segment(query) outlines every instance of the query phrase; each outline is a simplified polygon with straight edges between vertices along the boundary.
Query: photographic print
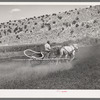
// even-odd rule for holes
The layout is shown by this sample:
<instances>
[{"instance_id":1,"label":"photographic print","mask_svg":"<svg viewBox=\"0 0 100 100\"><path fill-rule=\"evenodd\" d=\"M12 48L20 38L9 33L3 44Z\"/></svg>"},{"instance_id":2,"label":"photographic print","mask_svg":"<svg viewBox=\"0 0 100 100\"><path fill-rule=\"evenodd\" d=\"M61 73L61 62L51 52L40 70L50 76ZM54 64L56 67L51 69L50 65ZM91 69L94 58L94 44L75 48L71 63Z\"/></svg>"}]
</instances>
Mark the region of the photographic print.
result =
<instances>
[{"instance_id":1,"label":"photographic print","mask_svg":"<svg viewBox=\"0 0 100 100\"><path fill-rule=\"evenodd\" d=\"M85 90L89 90L93 89L95 90L100 89L100 5L92 3L84 4L78 4L70 3L70 5L66 3L57 5L58 4L33 4L19 4L13 3L15 4L0 4L0 89L19 89L44 90L48 89L57 90L63 89L78 90L84 89Z\"/></svg>"}]
</instances>

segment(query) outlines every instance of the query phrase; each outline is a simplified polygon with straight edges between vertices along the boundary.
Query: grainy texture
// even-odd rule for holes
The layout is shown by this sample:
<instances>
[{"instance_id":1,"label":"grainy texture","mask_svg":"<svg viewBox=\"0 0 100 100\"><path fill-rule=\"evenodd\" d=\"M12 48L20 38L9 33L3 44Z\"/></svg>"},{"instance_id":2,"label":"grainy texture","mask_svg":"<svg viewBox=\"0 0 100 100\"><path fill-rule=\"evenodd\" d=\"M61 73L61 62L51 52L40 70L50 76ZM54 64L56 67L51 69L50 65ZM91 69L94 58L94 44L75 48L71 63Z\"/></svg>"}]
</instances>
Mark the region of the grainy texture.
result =
<instances>
[{"instance_id":1,"label":"grainy texture","mask_svg":"<svg viewBox=\"0 0 100 100\"><path fill-rule=\"evenodd\" d=\"M37 64L35 65L34 63L31 67L31 64L27 61L6 61L0 63L0 88L5 89L100 89L100 52L100 45L96 45L98 46L84 47L80 48L79 51L76 56L78 58L71 63L60 63L57 65L54 64L56 63L41 63L41 65Z\"/></svg>"},{"instance_id":2,"label":"grainy texture","mask_svg":"<svg viewBox=\"0 0 100 100\"><path fill-rule=\"evenodd\" d=\"M0 44L6 44L10 45L21 44L28 44L33 43L31 44L44 43L50 39L51 42L55 42L59 43L64 42L70 40L75 42L75 41L79 43L79 42L87 44L94 44L100 42L99 39L100 41L100 6L98 5L96 6L91 6L87 8L81 9L77 9L63 12L57 13L59 14L54 13L50 15L46 14L47 15L37 16L39 17L33 16L32 18L28 18L19 20L15 20L11 21L11 20L8 22L0 23Z\"/></svg>"}]
</instances>

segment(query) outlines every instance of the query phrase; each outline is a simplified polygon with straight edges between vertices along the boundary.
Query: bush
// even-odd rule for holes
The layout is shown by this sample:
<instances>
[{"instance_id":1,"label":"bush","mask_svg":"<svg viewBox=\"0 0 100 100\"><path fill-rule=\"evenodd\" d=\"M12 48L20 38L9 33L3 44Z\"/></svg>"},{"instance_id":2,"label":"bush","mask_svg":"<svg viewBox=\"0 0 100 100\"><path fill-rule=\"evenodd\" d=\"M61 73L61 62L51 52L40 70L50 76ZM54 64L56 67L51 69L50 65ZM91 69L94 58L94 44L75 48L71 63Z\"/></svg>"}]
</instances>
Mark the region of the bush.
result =
<instances>
[{"instance_id":1,"label":"bush","mask_svg":"<svg viewBox=\"0 0 100 100\"><path fill-rule=\"evenodd\" d=\"M70 31L71 35L74 33L74 30L72 30Z\"/></svg>"},{"instance_id":2,"label":"bush","mask_svg":"<svg viewBox=\"0 0 100 100\"><path fill-rule=\"evenodd\" d=\"M76 23L75 19L72 23L72 24L76 24Z\"/></svg>"},{"instance_id":3,"label":"bush","mask_svg":"<svg viewBox=\"0 0 100 100\"><path fill-rule=\"evenodd\" d=\"M70 15L69 11L67 14L68 15Z\"/></svg>"},{"instance_id":4,"label":"bush","mask_svg":"<svg viewBox=\"0 0 100 100\"><path fill-rule=\"evenodd\" d=\"M77 14L79 15L80 14L78 10Z\"/></svg>"},{"instance_id":5,"label":"bush","mask_svg":"<svg viewBox=\"0 0 100 100\"><path fill-rule=\"evenodd\" d=\"M65 25L67 28L69 25L69 23L67 22L62 24Z\"/></svg>"},{"instance_id":6,"label":"bush","mask_svg":"<svg viewBox=\"0 0 100 100\"><path fill-rule=\"evenodd\" d=\"M36 16L34 16L34 19L36 19Z\"/></svg>"},{"instance_id":7,"label":"bush","mask_svg":"<svg viewBox=\"0 0 100 100\"><path fill-rule=\"evenodd\" d=\"M98 15L100 12L100 10L98 10Z\"/></svg>"},{"instance_id":8,"label":"bush","mask_svg":"<svg viewBox=\"0 0 100 100\"><path fill-rule=\"evenodd\" d=\"M61 16L57 16L59 17L57 18L61 20L63 18Z\"/></svg>"},{"instance_id":9,"label":"bush","mask_svg":"<svg viewBox=\"0 0 100 100\"><path fill-rule=\"evenodd\" d=\"M87 24L86 27L87 28L91 27Z\"/></svg>"},{"instance_id":10,"label":"bush","mask_svg":"<svg viewBox=\"0 0 100 100\"><path fill-rule=\"evenodd\" d=\"M27 25L24 25L24 29L28 28L27 27Z\"/></svg>"},{"instance_id":11,"label":"bush","mask_svg":"<svg viewBox=\"0 0 100 100\"><path fill-rule=\"evenodd\" d=\"M27 23L30 24L30 22Z\"/></svg>"},{"instance_id":12,"label":"bush","mask_svg":"<svg viewBox=\"0 0 100 100\"><path fill-rule=\"evenodd\" d=\"M77 18L76 16L76 20L79 20L78 16Z\"/></svg>"},{"instance_id":13,"label":"bush","mask_svg":"<svg viewBox=\"0 0 100 100\"><path fill-rule=\"evenodd\" d=\"M80 24L76 24L76 27L80 26L78 25Z\"/></svg>"},{"instance_id":14,"label":"bush","mask_svg":"<svg viewBox=\"0 0 100 100\"><path fill-rule=\"evenodd\" d=\"M6 30L4 30L4 34L7 35L6 32Z\"/></svg>"},{"instance_id":15,"label":"bush","mask_svg":"<svg viewBox=\"0 0 100 100\"><path fill-rule=\"evenodd\" d=\"M6 30L10 33L11 33L11 30L10 29Z\"/></svg>"},{"instance_id":16,"label":"bush","mask_svg":"<svg viewBox=\"0 0 100 100\"><path fill-rule=\"evenodd\" d=\"M51 26L48 26L48 30L51 30Z\"/></svg>"},{"instance_id":17,"label":"bush","mask_svg":"<svg viewBox=\"0 0 100 100\"><path fill-rule=\"evenodd\" d=\"M44 24L43 25L42 23L41 28L44 28Z\"/></svg>"},{"instance_id":18,"label":"bush","mask_svg":"<svg viewBox=\"0 0 100 100\"><path fill-rule=\"evenodd\" d=\"M84 22L82 22L81 26L84 26Z\"/></svg>"},{"instance_id":19,"label":"bush","mask_svg":"<svg viewBox=\"0 0 100 100\"><path fill-rule=\"evenodd\" d=\"M73 12L73 10L70 10L70 12Z\"/></svg>"},{"instance_id":20,"label":"bush","mask_svg":"<svg viewBox=\"0 0 100 100\"><path fill-rule=\"evenodd\" d=\"M63 12L66 13L67 13L67 11Z\"/></svg>"},{"instance_id":21,"label":"bush","mask_svg":"<svg viewBox=\"0 0 100 100\"><path fill-rule=\"evenodd\" d=\"M54 13L53 12L52 16L56 16L58 14Z\"/></svg>"},{"instance_id":22,"label":"bush","mask_svg":"<svg viewBox=\"0 0 100 100\"><path fill-rule=\"evenodd\" d=\"M56 24L55 20L54 22L53 20L53 24Z\"/></svg>"},{"instance_id":23,"label":"bush","mask_svg":"<svg viewBox=\"0 0 100 100\"><path fill-rule=\"evenodd\" d=\"M16 38L19 39L21 38L17 35Z\"/></svg>"},{"instance_id":24,"label":"bush","mask_svg":"<svg viewBox=\"0 0 100 100\"><path fill-rule=\"evenodd\" d=\"M34 24L35 25L37 25L36 21Z\"/></svg>"},{"instance_id":25,"label":"bush","mask_svg":"<svg viewBox=\"0 0 100 100\"><path fill-rule=\"evenodd\" d=\"M18 29L18 28L17 26L14 30L15 33Z\"/></svg>"},{"instance_id":26,"label":"bush","mask_svg":"<svg viewBox=\"0 0 100 100\"><path fill-rule=\"evenodd\" d=\"M63 30L64 30L63 26L62 29Z\"/></svg>"},{"instance_id":27,"label":"bush","mask_svg":"<svg viewBox=\"0 0 100 100\"><path fill-rule=\"evenodd\" d=\"M94 20L93 23L97 23L97 20Z\"/></svg>"}]
</instances>

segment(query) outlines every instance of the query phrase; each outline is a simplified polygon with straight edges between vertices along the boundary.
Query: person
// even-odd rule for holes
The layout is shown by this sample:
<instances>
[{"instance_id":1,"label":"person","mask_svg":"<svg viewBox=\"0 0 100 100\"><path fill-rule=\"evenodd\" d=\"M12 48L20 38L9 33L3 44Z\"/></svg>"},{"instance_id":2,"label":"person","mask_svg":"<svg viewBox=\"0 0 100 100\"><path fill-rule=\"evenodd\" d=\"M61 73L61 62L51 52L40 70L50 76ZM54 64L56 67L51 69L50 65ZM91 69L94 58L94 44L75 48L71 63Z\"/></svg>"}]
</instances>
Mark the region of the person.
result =
<instances>
[{"instance_id":1,"label":"person","mask_svg":"<svg viewBox=\"0 0 100 100\"><path fill-rule=\"evenodd\" d=\"M48 42L44 45L46 54L48 59L49 55L50 57L51 46L50 45L50 41L46 41Z\"/></svg>"}]
</instances>

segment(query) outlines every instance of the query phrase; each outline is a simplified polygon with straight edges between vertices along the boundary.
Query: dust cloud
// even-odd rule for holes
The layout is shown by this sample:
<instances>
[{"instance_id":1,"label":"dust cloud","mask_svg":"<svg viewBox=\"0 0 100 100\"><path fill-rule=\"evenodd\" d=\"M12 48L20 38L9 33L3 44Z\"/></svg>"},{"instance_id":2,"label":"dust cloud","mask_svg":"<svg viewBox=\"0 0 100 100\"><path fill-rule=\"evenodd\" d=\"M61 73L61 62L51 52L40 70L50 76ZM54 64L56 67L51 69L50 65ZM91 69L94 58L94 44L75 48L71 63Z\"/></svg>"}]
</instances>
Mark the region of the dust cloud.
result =
<instances>
[{"instance_id":1,"label":"dust cloud","mask_svg":"<svg viewBox=\"0 0 100 100\"><path fill-rule=\"evenodd\" d=\"M60 71L68 70L72 68L72 64L69 62L60 63L60 61L58 64L54 62L55 63L42 64L42 63L39 65L35 65L34 67L34 62L32 66L28 61L23 62L25 61L21 62L22 61L14 61L12 62L4 62L0 64L0 80L1 82L5 81L16 80L24 80L31 79L29 78L35 79L46 76L47 75L51 73L54 73Z\"/></svg>"}]
</instances>

